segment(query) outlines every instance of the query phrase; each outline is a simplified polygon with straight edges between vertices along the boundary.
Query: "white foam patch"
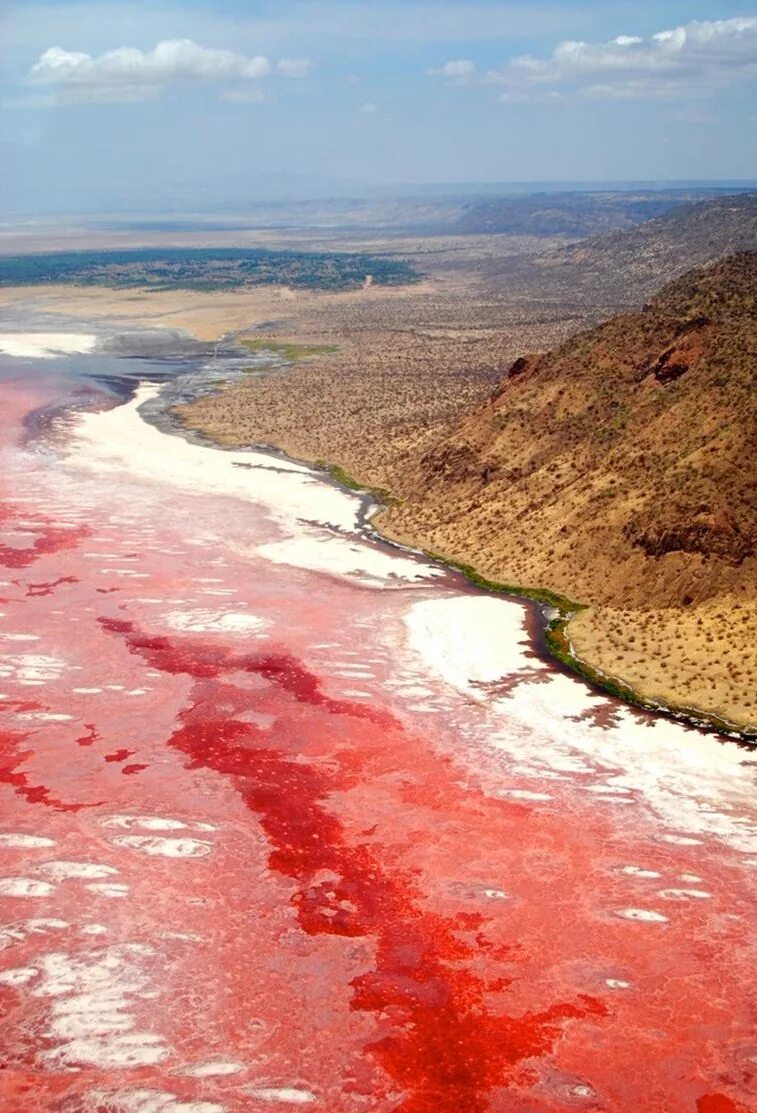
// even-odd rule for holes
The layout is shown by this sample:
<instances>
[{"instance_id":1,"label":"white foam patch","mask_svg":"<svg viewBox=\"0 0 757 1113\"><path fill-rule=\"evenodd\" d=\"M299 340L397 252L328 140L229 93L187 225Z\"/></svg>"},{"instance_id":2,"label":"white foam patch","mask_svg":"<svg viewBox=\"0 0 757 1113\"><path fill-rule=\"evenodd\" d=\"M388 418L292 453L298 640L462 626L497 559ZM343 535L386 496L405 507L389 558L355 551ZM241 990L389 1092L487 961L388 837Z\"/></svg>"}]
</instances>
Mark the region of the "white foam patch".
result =
<instances>
[{"instance_id":1,"label":"white foam patch","mask_svg":"<svg viewBox=\"0 0 757 1113\"><path fill-rule=\"evenodd\" d=\"M96 1108L106 1108L113 1113L225 1113L226 1107L215 1102L199 1101L182 1101L173 1093L166 1091L159 1091L142 1088L116 1092L94 1091L89 1095Z\"/></svg>"},{"instance_id":2,"label":"white foam patch","mask_svg":"<svg viewBox=\"0 0 757 1113\"><path fill-rule=\"evenodd\" d=\"M46 1067L55 1069L92 1065L104 1070L153 1065L168 1057L170 1049L161 1035L136 1030L136 1020L130 1010L136 999L152 996L147 976L141 966L141 961L153 955L152 947L142 944L127 943L82 954L73 955L52 951L37 958L41 979L31 989L32 996L52 998L45 1036L56 1044L40 1053L39 1059Z\"/></svg>"},{"instance_id":3,"label":"white foam patch","mask_svg":"<svg viewBox=\"0 0 757 1113\"><path fill-rule=\"evenodd\" d=\"M626 908L617 911L616 915L624 919L641 922L656 923L660 923L667 922L668 917L656 911L636 908Z\"/></svg>"},{"instance_id":4,"label":"white foam patch","mask_svg":"<svg viewBox=\"0 0 757 1113\"><path fill-rule=\"evenodd\" d=\"M70 925L68 922L58 918L32 918L25 921L25 928L30 933L44 933L52 931L59 931L67 929Z\"/></svg>"},{"instance_id":5,"label":"white foam patch","mask_svg":"<svg viewBox=\"0 0 757 1113\"><path fill-rule=\"evenodd\" d=\"M67 879L80 879L91 880L104 878L119 873L116 868L102 864L88 862L66 861L55 861L42 864L39 868L58 882Z\"/></svg>"},{"instance_id":6,"label":"white foam patch","mask_svg":"<svg viewBox=\"0 0 757 1113\"><path fill-rule=\"evenodd\" d=\"M74 353L85 353L93 350L96 343L96 337L90 334L74 333L29 333L16 332L12 333L0 333L0 352L18 358L29 359L33 358L42 359L53 358Z\"/></svg>"},{"instance_id":7,"label":"white foam patch","mask_svg":"<svg viewBox=\"0 0 757 1113\"><path fill-rule=\"evenodd\" d=\"M653 879L658 878L662 875L657 871L633 865L628 865L621 868L620 872L627 875L639 878L648 879Z\"/></svg>"},{"instance_id":8,"label":"white foam patch","mask_svg":"<svg viewBox=\"0 0 757 1113\"><path fill-rule=\"evenodd\" d=\"M35 978L39 973L39 969L35 967L19 967L17 968L0 971L0 985L4 985L12 987L25 984Z\"/></svg>"},{"instance_id":9,"label":"white foam patch","mask_svg":"<svg viewBox=\"0 0 757 1113\"><path fill-rule=\"evenodd\" d=\"M186 1067L180 1072L184 1075L200 1078L228 1076L239 1072L245 1069L244 1064L234 1060L209 1060Z\"/></svg>"},{"instance_id":10,"label":"white foam patch","mask_svg":"<svg viewBox=\"0 0 757 1113\"><path fill-rule=\"evenodd\" d=\"M646 804L670 830L657 836L664 842L684 847L700 845L703 836L717 837L745 854L757 851L757 789L755 769L745 762L743 750L731 742L725 742L666 719L643 719L626 706L618 705L609 725L602 727L589 718L581 719L574 693L578 692L589 713L607 704L579 682L559 674L550 676L546 683L523 682L494 707L502 727L489 733L487 741L536 778L546 771L572 776L601 771L608 782L593 797L607 804Z\"/></svg>"},{"instance_id":11,"label":"white foam patch","mask_svg":"<svg viewBox=\"0 0 757 1113\"><path fill-rule=\"evenodd\" d=\"M94 882L86 886L87 889L97 895L109 898L123 898L127 896L129 891L129 886L125 884L121 883Z\"/></svg>"},{"instance_id":12,"label":"white foam patch","mask_svg":"<svg viewBox=\"0 0 757 1113\"><path fill-rule=\"evenodd\" d=\"M506 789L500 789L496 792L499 797L532 802L547 801L552 799L551 795L546 793L523 789L510 788Z\"/></svg>"},{"instance_id":13,"label":"white foam patch","mask_svg":"<svg viewBox=\"0 0 757 1113\"><path fill-rule=\"evenodd\" d=\"M153 384L142 384L131 402L105 412L82 414L77 430L82 450L75 462L94 470L136 475L155 482L193 492L240 497L268 504L287 517L307 521L315 520L345 529L353 527L361 499L328 485L308 467L258 451L220 452L215 448L198 445L164 433L143 421L138 412L140 405L159 394L159 388Z\"/></svg>"},{"instance_id":14,"label":"white foam patch","mask_svg":"<svg viewBox=\"0 0 757 1113\"><path fill-rule=\"evenodd\" d=\"M70 464L103 474L129 474L149 482L196 493L234 497L259 504L284 529L288 540L260 547L259 553L271 561L352 578L375 587L422 581L442 574L438 569L354 539L364 498L326 483L322 474L287 460L256 451L223 452L166 434L141 420L138 407L159 392L155 385L142 385L132 401L109 411L79 415L78 442L69 458Z\"/></svg>"},{"instance_id":15,"label":"white foam patch","mask_svg":"<svg viewBox=\"0 0 757 1113\"><path fill-rule=\"evenodd\" d=\"M33 712L21 713L17 715L17 719L45 722L65 722L73 720L73 716L69 714L37 711L39 712Z\"/></svg>"},{"instance_id":16,"label":"white foam patch","mask_svg":"<svg viewBox=\"0 0 757 1113\"><path fill-rule=\"evenodd\" d=\"M221 612L200 609L177 612L171 612L165 616L166 624L172 629L189 632L245 633L261 631L269 625L263 618L241 612Z\"/></svg>"},{"instance_id":17,"label":"white foam patch","mask_svg":"<svg viewBox=\"0 0 757 1113\"><path fill-rule=\"evenodd\" d=\"M212 845L207 841L188 838L168 838L144 835L126 835L113 838L115 844L129 849L133 849L151 856L158 856L181 859L202 857L208 855L212 849Z\"/></svg>"},{"instance_id":18,"label":"white foam patch","mask_svg":"<svg viewBox=\"0 0 757 1113\"><path fill-rule=\"evenodd\" d=\"M8 878L0 878L0 896L23 898L40 898L50 896L55 891L55 887L51 884L40 880L20 877L10 877Z\"/></svg>"},{"instance_id":19,"label":"white foam patch","mask_svg":"<svg viewBox=\"0 0 757 1113\"><path fill-rule=\"evenodd\" d=\"M55 840L46 837L22 833L0 832L0 848L6 847L9 848L27 849L48 848L56 845Z\"/></svg>"},{"instance_id":20,"label":"white foam patch","mask_svg":"<svg viewBox=\"0 0 757 1113\"><path fill-rule=\"evenodd\" d=\"M426 581L442 574L440 570L392 552L386 552L369 544L304 526L299 529L298 536L258 546L257 553L271 562L355 581L364 586L384 588L405 587L410 583Z\"/></svg>"},{"instance_id":21,"label":"white foam patch","mask_svg":"<svg viewBox=\"0 0 757 1113\"><path fill-rule=\"evenodd\" d=\"M688 900L707 899L711 898L712 894L706 890L669 888L660 890L658 895L662 898L667 900L686 901Z\"/></svg>"},{"instance_id":22,"label":"white foam patch","mask_svg":"<svg viewBox=\"0 0 757 1113\"><path fill-rule=\"evenodd\" d=\"M190 823L170 817L127 815L120 814L108 818L102 821L102 826L112 828L131 829L135 828L153 831L163 831L184 830L190 828L201 831L215 831L215 826L206 822L196 821Z\"/></svg>"},{"instance_id":23,"label":"white foam patch","mask_svg":"<svg viewBox=\"0 0 757 1113\"><path fill-rule=\"evenodd\" d=\"M40 684L56 680L64 670L67 664L62 660L53 656L30 654L24 654L15 656L0 656L0 677L14 677L22 684Z\"/></svg>"},{"instance_id":24,"label":"white foam patch","mask_svg":"<svg viewBox=\"0 0 757 1113\"><path fill-rule=\"evenodd\" d=\"M620 990L631 988L631 983L625 980L621 979L608 978L605 981L606 986L611 989Z\"/></svg>"}]
</instances>

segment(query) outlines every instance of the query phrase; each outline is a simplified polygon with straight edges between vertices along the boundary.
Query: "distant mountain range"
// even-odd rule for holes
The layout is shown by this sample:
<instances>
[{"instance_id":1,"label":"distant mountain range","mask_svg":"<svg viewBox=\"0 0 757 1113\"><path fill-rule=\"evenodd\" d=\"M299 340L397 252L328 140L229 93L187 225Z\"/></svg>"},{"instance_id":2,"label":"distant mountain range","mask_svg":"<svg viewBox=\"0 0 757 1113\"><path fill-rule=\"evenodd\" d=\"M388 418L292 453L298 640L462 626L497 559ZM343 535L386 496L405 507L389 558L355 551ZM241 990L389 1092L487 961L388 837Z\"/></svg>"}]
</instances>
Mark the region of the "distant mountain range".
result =
<instances>
[{"instance_id":1,"label":"distant mountain range","mask_svg":"<svg viewBox=\"0 0 757 1113\"><path fill-rule=\"evenodd\" d=\"M456 225L456 231L474 234L484 233L576 237L594 236L610 230L623 230L664 215L673 209L690 201L718 194L716 190L645 190L635 191L545 192L522 196L509 196L477 200L466 205Z\"/></svg>"},{"instance_id":2,"label":"distant mountain range","mask_svg":"<svg viewBox=\"0 0 757 1113\"><path fill-rule=\"evenodd\" d=\"M731 253L757 250L757 192L725 196L677 206L663 216L647 221L628 231L609 233L532 256L514 256L490 264L485 271L486 282L494 289L506 282L524 302L537 297L545 302L588 308L599 315L641 303L661 285L690 269Z\"/></svg>"}]
</instances>

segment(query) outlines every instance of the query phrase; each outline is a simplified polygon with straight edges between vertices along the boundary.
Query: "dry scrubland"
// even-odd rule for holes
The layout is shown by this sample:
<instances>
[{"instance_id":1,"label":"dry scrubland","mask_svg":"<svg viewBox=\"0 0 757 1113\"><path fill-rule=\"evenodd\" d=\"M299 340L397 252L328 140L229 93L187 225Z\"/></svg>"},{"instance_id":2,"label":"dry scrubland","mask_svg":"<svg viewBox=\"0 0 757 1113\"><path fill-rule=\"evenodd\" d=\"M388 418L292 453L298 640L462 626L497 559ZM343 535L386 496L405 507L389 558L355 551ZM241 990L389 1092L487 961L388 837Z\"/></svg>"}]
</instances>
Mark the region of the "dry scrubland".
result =
<instances>
[{"instance_id":1,"label":"dry scrubland","mask_svg":"<svg viewBox=\"0 0 757 1113\"><path fill-rule=\"evenodd\" d=\"M688 251L699 252L707 235L697 208L693 238L679 222L642 236L634 270L623 263L595 297L584 283L565 281L577 261L554 239L519 237L360 238L359 250L386 250L414 262L428 277L409 290L372 288L344 294L316 294L275 288L213 294L181 291L143 292L71 288L2 290L0 302L113 323L177 326L208 340L233 331L277 344L338 345L336 353L301 360L283 374L251 379L182 409L182 419L226 444L271 443L302 459L337 464L365 485L387 489L401 501L383 514L382 526L392 535L473 565L486 577L527 587L547 587L589 606L569 624L570 638L582 658L651 697L708 711L744 725L757 721L753 682L757 667L753 506L748 501L754 454L747 441L747 416L755 364L755 305L741 295L757 288L754 260L675 284L651 311L616 318L596 331L586 331L611 306L626 306L648 287L650 266L672 275L684 269ZM552 350L547 356L527 359L508 380L508 368L522 353ZM343 241L318 235L309 247L342 246ZM626 241L609 243L611 259L627 255ZM721 208L715 218L733 228L733 212ZM717 229L706 249L718 256Z\"/></svg>"},{"instance_id":2,"label":"dry scrubland","mask_svg":"<svg viewBox=\"0 0 757 1113\"><path fill-rule=\"evenodd\" d=\"M334 354L300 361L283 376L253 378L214 397L198 401L182 409L183 418L225 444L271 443L299 458L332 462L373 486L402 490L402 477L460 413L483 399L525 341L532 347L547 347L576 329L576 319L556 316L533 320L520 310L508 317L506 308L493 300L482 304L464 281L436 281L406 291L403 297L376 291L372 297L352 296L303 304L295 316L254 332L256 340L288 340L307 345L337 344Z\"/></svg>"},{"instance_id":3,"label":"dry scrubland","mask_svg":"<svg viewBox=\"0 0 757 1113\"><path fill-rule=\"evenodd\" d=\"M443 282L393 303L352 301L297 319L304 335L315 341L339 340L339 354L299 365L284 379L257 380L186 408L183 417L225 443L271 442L300 457L337 463L366 485L389 489L401 501L382 516L382 528L397 538L475 566L485 577L532 588L547 587L588 606L568 628L578 655L649 697L703 710L742 725L757 722L753 680L757 670L757 629L751 408L754 392L757 255L744 255L673 283L645 312L617 317L598 329L581 333L545 357L521 361L492 399L476 406L485 383L502 380L504 368L516 351L551 347L579 324L575 317L533 313L508 303L506 293L488 299L462 280Z\"/></svg>"},{"instance_id":4,"label":"dry scrubland","mask_svg":"<svg viewBox=\"0 0 757 1113\"><path fill-rule=\"evenodd\" d=\"M757 673L757 534L755 514L755 369L757 365L757 253L744 253L687 275L668 286L642 312L620 316L575 337L545 356L520 359L489 400L466 416L420 458L412 474L403 477L404 502L386 513L383 524L397 537L417 541L475 567L490 579L548 588L591 606L570 624L569 633L579 655L649 696L703 709L741 723L757 723L754 677Z\"/></svg>"}]
</instances>

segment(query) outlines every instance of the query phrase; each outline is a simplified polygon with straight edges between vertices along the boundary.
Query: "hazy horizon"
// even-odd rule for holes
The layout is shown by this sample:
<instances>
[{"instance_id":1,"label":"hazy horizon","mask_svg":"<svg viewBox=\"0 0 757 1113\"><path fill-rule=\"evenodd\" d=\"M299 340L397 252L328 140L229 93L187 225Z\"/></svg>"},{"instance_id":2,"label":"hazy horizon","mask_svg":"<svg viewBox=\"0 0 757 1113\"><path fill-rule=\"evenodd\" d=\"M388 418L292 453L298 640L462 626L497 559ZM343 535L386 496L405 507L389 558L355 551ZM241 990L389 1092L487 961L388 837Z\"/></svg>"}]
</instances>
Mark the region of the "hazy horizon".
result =
<instances>
[{"instance_id":1,"label":"hazy horizon","mask_svg":"<svg viewBox=\"0 0 757 1113\"><path fill-rule=\"evenodd\" d=\"M386 0L382 4L329 0L147 2L135 0L96 4L89 0L29 0L6 4L0 23L5 64L0 75L0 210L6 214L126 211L168 211L293 199L401 194L405 192L605 186L748 185L757 181L757 20L745 3L555 0L503 4L487 0Z\"/></svg>"}]
</instances>

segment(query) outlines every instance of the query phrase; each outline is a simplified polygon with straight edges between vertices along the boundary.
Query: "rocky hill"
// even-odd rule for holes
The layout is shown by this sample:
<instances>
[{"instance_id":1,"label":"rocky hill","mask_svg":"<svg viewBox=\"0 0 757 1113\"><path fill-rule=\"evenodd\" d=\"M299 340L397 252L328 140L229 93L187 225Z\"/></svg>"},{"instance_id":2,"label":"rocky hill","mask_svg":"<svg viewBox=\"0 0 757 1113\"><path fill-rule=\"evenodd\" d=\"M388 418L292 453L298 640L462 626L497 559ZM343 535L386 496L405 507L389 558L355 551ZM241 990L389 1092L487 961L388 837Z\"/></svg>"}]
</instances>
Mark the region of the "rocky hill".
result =
<instances>
[{"instance_id":1,"label":"rocky hill","mask_svg":"<svg viewBox=\"0 0 757 1113\"><path fill-rule=\"evenodd\" d=\"M518 358L491 397L424 453L403 480L405 502L385 513L383 525L394 535L471 565L491 579L533 587L547 587L587 605L568 630L580 655L647 694L704 709L743 723L757 720L753 681L757 665L757 559L755 402L757 398L757 252L741 253L689 273L666 286L641 312L617 316L545 355ZM671 247L677 236L703 220L703 208L695 205L687 216L666 217L666 247L644 227L633 233L645 259L664 259L667 267L679 266ZM719 229L733 222L732 238L757 234L757 198L717 202ZM710 216L683 253L688 258L712 250ZM740 211L745 230L734 217Z\"/></svg>"},{"instance_id":2,"label":"rocky hill","mask_svg":"<svg viewBox=\"0 0 757 1113\"><path fill-rule=\"evenodd\" d=\"M490 233L504 234L561 235L575 237L596 236L603 232L630 228L666 213L674 207L692 199L692 194L684 191L649 191L636 192L604 191L562 191L477 199L467 204L456 224L456 231L473 234Z\"/></svg>"},{"instance_id":3,"label":"rocky hill","mask_svg":"<svg viewBox=\"0 0 757 1113\"><path fill-rule=\"evenodd\" d=\"M735 252L757 250L757 193L745 193L676 206L666 214L629 230L612 232L536 256L512 258L494 263L485 272L486 284L494 291L506 285L517 290L523 300L539 297L545 304L570 305L606 313L640 305L664 282L669 281L691 269Z\"/></svg>"}]
</instances>

